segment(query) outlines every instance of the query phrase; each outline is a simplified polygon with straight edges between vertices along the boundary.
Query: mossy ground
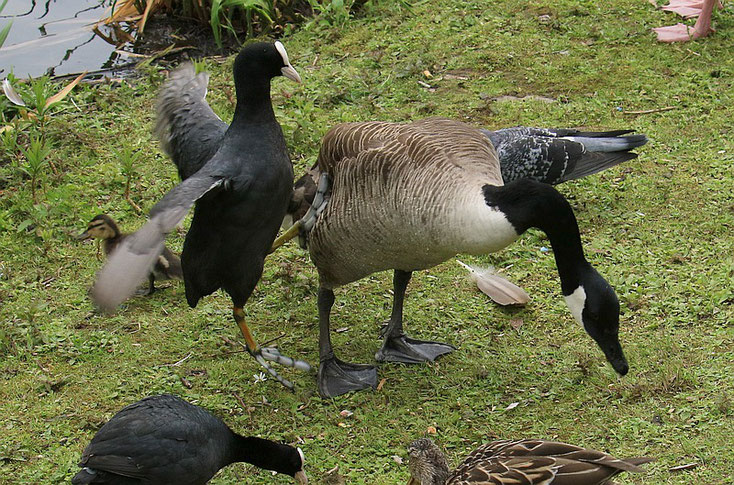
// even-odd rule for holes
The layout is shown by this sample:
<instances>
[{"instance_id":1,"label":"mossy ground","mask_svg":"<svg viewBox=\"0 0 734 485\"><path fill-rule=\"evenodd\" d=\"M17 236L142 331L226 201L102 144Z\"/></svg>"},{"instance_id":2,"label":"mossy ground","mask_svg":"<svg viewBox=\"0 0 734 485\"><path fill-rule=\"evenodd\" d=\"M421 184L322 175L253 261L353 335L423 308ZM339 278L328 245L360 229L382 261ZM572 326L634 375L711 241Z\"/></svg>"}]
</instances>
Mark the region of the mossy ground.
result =
<instances>
[{"instance_id":1,"label":"mossy ground","mask_svg":"<svg viewBox=\"0 0 734 485\"><path fill-rule=\"evenodd\" d=\"M94 313L87 292L100 265L93 246L72 240L94 214L107 211L129 232L145 221L122 197L125 182L115 150L129 144L142 150L131 197L147 211L178 179L151 134L155 95L165 77L156 67L146 70L141 80L120 87L78 88L44 129L56 147L51 157L60 174L46 174L39 203L33 205L29 183L14 167L7 149L0 164L0 356L0 430L0 481L7 483L52 483L68 481L84 446L101 424L123 406L151 393L174 392L217 413L237 431L300 444L307 454L307 471L317 484L337 465L348 483L405 483L408 469L398 463L410 441L433 430L454 464L476 445L493 438L539 437L566 441L627 456L657 456L647 474L622 476L621 484L732 484L734 408L733 246L734 212L734 89L734 7L730 1L715 17L716 35L700 41L678 45L657 44L649 28L678 21L642 0L452 2L427 0L408 11L382 3L342 26L314 24L282 39L305 84L274 82L273 97L298 173L314 161L321 135L336 122L375 119L398 121L442 115L490 128L524 125L553 127L632 128L650 137L639 158L598 175L560 186L576 210L588 258L616 289L622 305L621 338L632 368L628 376L617 378L591 339L575 324L563 303L552 254L539 250L549 245L543 234L533 230L501 253L463 260L499 268L533 296L526 309L498 309L477 291L454 260L414 276L406 305L406 328L416 336L453 343L458 351L429 366L380 365L381 390L322 400L315 392L314 375L284 370L298 387L292 394L271 380L255 383L258 365L229 342L239 340L226 295L217 292L192 310L185 305L183 284L175 283L148 298L132 298L113 317ZM262 281L245 310L258 340L275 339L284 352L317 363L316 274L305 252L291 244L269 258ZM334 311L335 347L343 359L369 363L378 345L378 325L389 316L391 276L384 272L338 290ZM211 63L210 103L225 120L232 115L230 63ZM212 483L287 483L286 479L240 464L225 469ZM556 101L494 99L503 95L549 97ZM184 230L169 237L169 245L180 251ZM668 467L698 462L693 470L671 473ZM668 107L672 110L640 115L627 112Z\"/></svg>"}]
</instances>

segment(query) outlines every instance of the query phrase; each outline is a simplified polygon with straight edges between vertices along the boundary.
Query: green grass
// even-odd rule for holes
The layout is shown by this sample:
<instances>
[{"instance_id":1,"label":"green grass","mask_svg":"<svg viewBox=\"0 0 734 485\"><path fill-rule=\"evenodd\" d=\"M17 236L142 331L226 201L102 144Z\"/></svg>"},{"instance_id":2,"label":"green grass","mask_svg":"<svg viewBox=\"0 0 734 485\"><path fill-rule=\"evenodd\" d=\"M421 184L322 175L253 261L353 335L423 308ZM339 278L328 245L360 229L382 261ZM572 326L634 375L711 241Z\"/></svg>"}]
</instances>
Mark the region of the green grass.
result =
<instances>
[{"instance_id":1,"label":"green grass","mask_svg":"<svg viewBox=\"0 0 734 485\"><path fill-rule=\"evenodd\" d=\"M72 239L96 213L109 212L129 232L144 222L123 197L126 180L115 154L125 146L143 147L130 197L146 211L176 183L176 173L151 136L155 95L164 78L154 67L131 85L77 89L54 113L45 129L58 175L46 172L37 188L40 204L32 203L30 181L16 168L24 162L18 150L0 151L0 414L0 472L6 483L55 483L69 480L82 450L99 426L125 405L152 393L173 392L213 411L238 431L300 444L307 455L307 471L317 484L336 465L349 483L405 483L408 472L393 456L405 457L405 445L434 427L453 464L478 444L493 438L537 437L562 440L627 456L657 456L647 474L622 476L621 484L729 484L732 479L731 429L734 422L733 231L734 227L733 60L734 8L730 1L715 18L715 36L685 45L657 44L649 28L678 21L642 0L449 2L429 0L407 10L380 4L340 29L315 23L283 40L305 84L276 80L272 95L298 174L315 159L320 137L336 122L358 120L410 120L439 114L493 129L519 124L555 127L633 128L650 136L639 158L607 172L559 187L576 210L588 258L614 286L622 302L621 339L631 365L629 376L617 378L592 340L579 329L563 303L552 255L539 250L549 245L543 234L533 230L499 254L462 260L501 268L533 296L524 310L500 309L477 291L454 260L415 275L406 302L406 329L416 336L454 343L458 350L431 366L381 365L382 390L325 400L316 395L314 375L283 370L298 386L292 394L273 381L255 384L256 363L225 340L239 340L226 295L217 292L193 310L185 306L183 285L176 283L149 298L131 298L114 316L96 315L86 294L100 265L93 246ZM246 307L247 319L260 342L286 334L277 342L284 352L317 363L316 274L305 253L291 243L268 260L263 280ZM342 359L371 363L381 322L389 317L391 276L384 272L339 289L334 310L335 346ZM230 65L207 62L213 75L208 99L225 120L232 115ZM213 483L289 483L248 466L234 465L217 476ZM551 97L557 102L492 100L501 95ZM668 107L674 110L636 116L624 112ZM696 462L693 470L670 474L668 467ZM180 251L184 230L170 236L169 245ZM516 331L509 323L519 317L525 323ZM348 419L338 415L344 408L355 413ZM18 139L27 144L30 127Z\"/></svg>"}]
</instances>

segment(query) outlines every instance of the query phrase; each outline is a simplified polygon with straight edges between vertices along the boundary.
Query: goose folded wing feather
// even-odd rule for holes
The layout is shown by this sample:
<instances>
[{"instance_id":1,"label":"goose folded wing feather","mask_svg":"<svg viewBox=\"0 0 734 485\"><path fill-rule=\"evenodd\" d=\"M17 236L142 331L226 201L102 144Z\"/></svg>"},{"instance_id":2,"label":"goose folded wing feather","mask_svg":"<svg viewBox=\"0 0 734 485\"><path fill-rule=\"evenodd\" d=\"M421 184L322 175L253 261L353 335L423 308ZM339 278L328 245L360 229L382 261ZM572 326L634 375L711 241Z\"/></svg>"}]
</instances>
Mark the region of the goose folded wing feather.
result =
<instances>
[{"instance_id":1,"label":"goose folded wing feather","mask_svg":"<svg viewBox=\"0 0 734 485\"><path fill-rule=\"evenodd\" d=\"M92 291L92 298L102 310L111 311L131 295L148 275L163 249L166 235L183 220L195 202L208 193L225 188L227 179L222 176L198 174L189 178L171 190L151 210L150 219L141 229L125 239L111 255L98 275Z\"/></svg>"}]
</instances>

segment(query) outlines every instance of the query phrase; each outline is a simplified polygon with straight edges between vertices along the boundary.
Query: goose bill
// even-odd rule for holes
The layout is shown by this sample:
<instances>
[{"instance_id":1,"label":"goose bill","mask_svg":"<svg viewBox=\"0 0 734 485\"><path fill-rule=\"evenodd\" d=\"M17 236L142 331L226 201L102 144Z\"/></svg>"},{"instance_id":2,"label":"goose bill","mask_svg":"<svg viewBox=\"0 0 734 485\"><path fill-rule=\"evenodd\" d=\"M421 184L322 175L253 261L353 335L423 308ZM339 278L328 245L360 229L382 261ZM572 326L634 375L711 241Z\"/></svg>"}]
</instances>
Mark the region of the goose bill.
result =
<instances>
[{"instance_id":1,"label":"goose bill","mask_svg":"<svg viewBox=\"0 0 734 485\"><path fill-rule=\"evenodd\" d=\"M297 471L294 477L297 483L301 485L306 485L308 484L308 480L306 475L304 471Z\"/></svg>"},{"instance_id":2,"label":"goose bill","mask_svg":"<svg viewBox=\"0 0 734 485\"><path fill-rule=\"evenodd\" d=\"M617 335L602 334L600 335L592 336L603 352L607 360L618 374L622 376L626 375L629 370L629 366L623 351Z\"/></svg>"}]
</instances>

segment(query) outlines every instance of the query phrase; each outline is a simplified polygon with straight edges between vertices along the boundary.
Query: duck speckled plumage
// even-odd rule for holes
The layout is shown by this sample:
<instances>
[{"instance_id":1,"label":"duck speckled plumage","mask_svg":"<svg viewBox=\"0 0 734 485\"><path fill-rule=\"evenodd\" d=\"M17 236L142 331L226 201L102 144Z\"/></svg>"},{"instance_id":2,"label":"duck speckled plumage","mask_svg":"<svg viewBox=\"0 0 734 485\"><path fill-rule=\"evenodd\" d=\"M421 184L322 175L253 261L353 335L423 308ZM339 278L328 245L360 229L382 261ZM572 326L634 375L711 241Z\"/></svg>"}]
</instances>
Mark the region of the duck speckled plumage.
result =
<instances>
[{"instance_id":1,"label":"duck speckled plumage","mask_svg":"<svg viewBox=\"0 0 734 485\"><path fill-rule=\"evenodd\" d=\"M415 441L408 447L411 478L407 485L598 485L611 484L610 479L623 471L632 472L645 472L639 465L653 461L651 458L643 457L622 460L598 451L564 443L542 440L500 440L481 446L471 453L454 471L450 471L444 455L432 440L425 438Z\"/></svg>"},{"instance_id":2,"label":"duck speckled plumage","mask_svg":"<svg viewBox=\"0 0 734 485\"><path fill-rule=\"evenodd\" d=\"M375 356L378 361L413 363L430 361L453 350L450 345L412 339L403 333L402 315L405 292L413 271L429 268L460 253L485 254L504 248L530 227L538 227L547 234L553 247L564 296L574 317L597 343L616 371L624 376L628 366L618 339L619 305L613 289L585 259L575 216L568 202L551 186L524 178L504 185L496 152L488 138L470 125L446 119L435 118L409 123L366 122L340 124L324 136L314 176L330 179L330 192L318 193L327 203L313 212L322 211L313 224L310 214L304 217L303 227L311 227L307 245L319 274L320 366L318 380L320 393L331 396L376 385L375 367L341 362L334 354L329 335L331 308L334 302L333 288L382 270L393 269L393 309L383 345Z\"/></svg>"}]
</instances>

